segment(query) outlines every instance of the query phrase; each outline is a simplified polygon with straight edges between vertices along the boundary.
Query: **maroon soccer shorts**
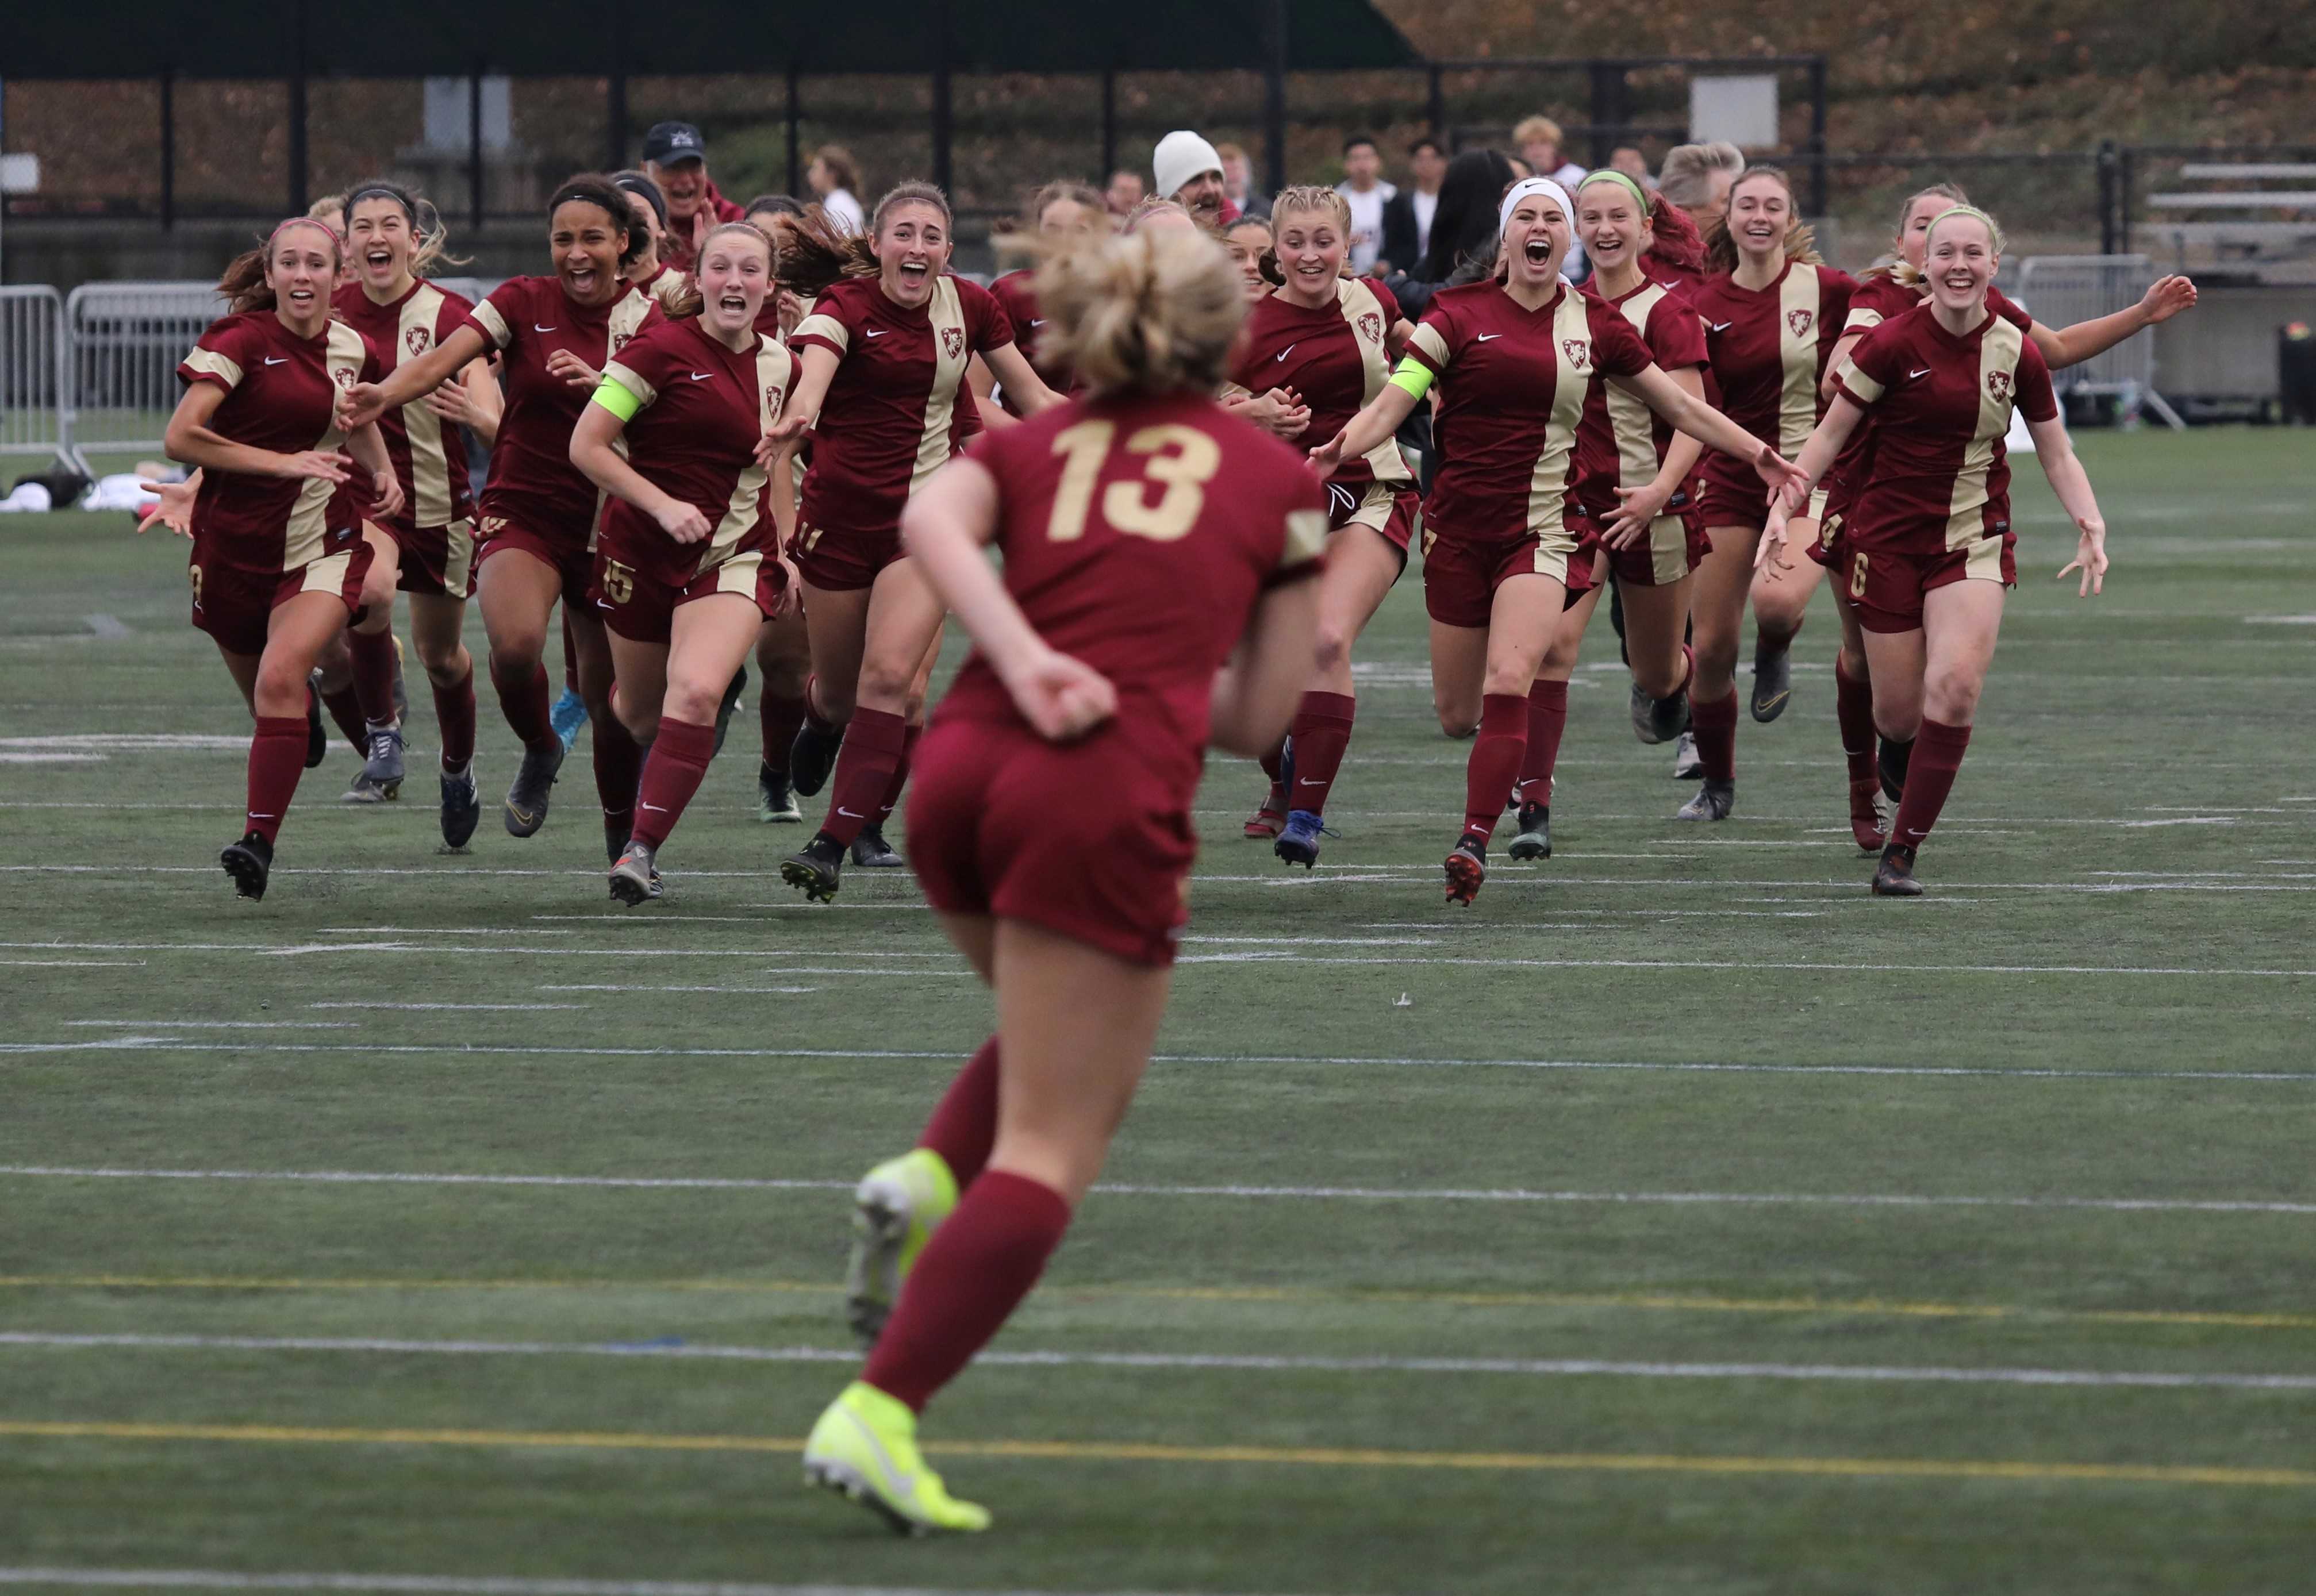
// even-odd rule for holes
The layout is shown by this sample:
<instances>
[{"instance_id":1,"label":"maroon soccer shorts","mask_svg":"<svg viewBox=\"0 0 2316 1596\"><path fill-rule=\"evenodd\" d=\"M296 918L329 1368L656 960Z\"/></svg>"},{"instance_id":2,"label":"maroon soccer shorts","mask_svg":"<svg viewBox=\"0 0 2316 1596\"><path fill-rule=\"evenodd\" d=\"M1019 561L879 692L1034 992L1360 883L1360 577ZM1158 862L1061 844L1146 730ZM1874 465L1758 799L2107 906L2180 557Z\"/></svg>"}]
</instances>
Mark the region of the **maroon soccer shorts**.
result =
<instances>
[{"instance_id":1,"label":"maroon soccer shorts","mask_svg":"<svg viewBox=\"0 0 2316 1596\"><path fill-rule=\"evenodd\" d=\"M594 585L595 606L609 630L631 642L664 644L671 640L673 612L681 606L714 594L726 593L747 597L768 619L775 609L786 575L778 563L759 550L738 554L678 586L646 571L612 560L607 548L598 548Z\"/></svg>"},{"instance_id":2,"label":"maroon soccer shorts","mask_svg":"<svg viewBox=\"0 0 2316 1596\"><path fill-rule=\"evenodd\" d=\"M1507 580L1525 574L1542 574L1563 584L1572 598L1593 586L1586 542L1590 534L1590 522L1570 514L1559 530L1526 530L1511 537L1485 540L1445 537L1429 525L1423 530L1423 577L1427 611L1431 620L1448 625L1483 629L1490 624L1495 590Z\"/></svg>"},{"instance_id":3,"label":"maroon soccer shorts","mask_svg":"<svg viewBox=\"0 0 2316 1596\"><path fill-rule=\"evenodd\" d=\"M842 531L799 523L791 556L805 584L826 591L858 590L870 587L885 567L904 556L897 528L868 534Z\"/></svg>"},{"instance_id":4,"label":"maroon soccer shorts","mask_svg":"<svg viewBox=\"0 0 2316 1596\"><path fill-rule=\"evenodd\" d=\"M1054 745L1019 723L952 715L936 720L916 751L907 827L909 856L927 900L936 910L1021 920L1140 964L1170 965L1188 916L1188 880L1198 849L1190 807L1196 784L1196 764L1171 773L1156 768L1151 749L1166 746L1171 733L1162 726L1110 723L1081 742Z\"/></svg>"},{"instance_id":5,"label":"maroon soccer shorts","mask_svg":"<svg viewBox=\"0 0 2316 1596\"><path fill-rule=\"evenodd\" d=\"M1403 571L1412 538L1421 524L1421 495L1412 485L1370 482L1361 486L1328 483L1328 506L1331 532L1353 525L1367 527L1384 538L1398 553Z\"/></svg>"},{"instance_id":6,"label":"maroon soccer shorts","mask_svg":"<svg viewBox=\"0 0 2316 1596\"><path fill-rule=\"evenodd\" d=\"M551 537L531 528L512 525L503 519L486 515L480 522L480 542L474 563L477 571L490 560L509 553L523 553L557 572L563 598L567 607L585 607L588 603L593 576L592 536L575 545L568 537Z\"/></svg>"},{"instance_id":7,"label":"maroon soccer shorts","mask_svg":"<svg viewBox=\"0 0 2316 1596\"><path fill-rule=\"evenodd\" d=\"M397 591L462 598L471 596L477 556L474 521L462 518L445 526L425 528L395 526L384 528L396 544L400 555Z\"/></svg>"},{"instance_id":8,"label":"maroon soccer shorts","mask_svg":"<svg viewBox=\"0 0 2316 1596\"><path fill-rule=\"evenodd\" d=\"M303 592L325 592L337 596L351 616L361 605L361 591L374 555L370 545L350 529L329 537L339 549L291 571L252 571L208 557L198 543L189 571L192 597L192 623L230 653L254 656L263 654L272 610Z\"/></svg>"},{"instance_id":9,"label":"maroon soccer shorts","mask_svg":"<svg viewBox=\"0 0 2316 1596\"><path fill-rule=\"evenodd\" d=\"M1835 581L1843 584L1864 630L1885 634L1909 632L1921 628L1924 594L1966 579L1998 581L2006 589L2016 587L2015 533L2006 532L1931 555L1882 548L1869 550L1848 547L1847 571L1835 570Z\"/></svg>"},{"instance_id":10,"label":"maroon soccer shorts","mask_svg":"<svg viewBox=\"0 0 2316 1596\"><path fill-rule=\"evenodd\" d=\"M1622 548L1610 548L1596 536L1589 546L1606 555L1617 581L1633 586L1671 586L1694 571L1712 547L1700 514L1694 510L1655 517L1643 535Z\"/></svg>"}]
</instances>

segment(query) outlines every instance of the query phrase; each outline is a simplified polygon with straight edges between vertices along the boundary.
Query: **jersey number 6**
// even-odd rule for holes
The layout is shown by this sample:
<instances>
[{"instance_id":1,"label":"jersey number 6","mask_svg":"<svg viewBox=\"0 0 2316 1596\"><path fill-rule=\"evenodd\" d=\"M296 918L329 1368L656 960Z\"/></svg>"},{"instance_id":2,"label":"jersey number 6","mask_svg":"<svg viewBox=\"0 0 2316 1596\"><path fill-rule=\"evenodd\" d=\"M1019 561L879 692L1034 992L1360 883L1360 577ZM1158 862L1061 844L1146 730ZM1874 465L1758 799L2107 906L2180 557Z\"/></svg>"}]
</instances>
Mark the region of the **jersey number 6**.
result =
<instances>
[{"instance_id":1,"label":"jersey number 6","mask_svg":"<svg viewBox=\"0 0 2316 1596\"><path fill-rule=\"evenodd\" d=\"M1222 450L1211 437L1181 424L1162 424L1138 429L1125 440L1127 454L1145 457L1138 480L1112 482L1101 497L1102 518L1118 533L1169 543L1187 536L1203 508L1204 487L1219 471ZM1066 458L1056 490L1047 533L1053 542L1076 541L1083 536L1095 490L1117 434L1115 422L1088 420L1062 431L1054 439L1053 453ZM1164 489L1154 504L1148 501L1146 489L1152 483Z\"/></svg>"}]
</instances>

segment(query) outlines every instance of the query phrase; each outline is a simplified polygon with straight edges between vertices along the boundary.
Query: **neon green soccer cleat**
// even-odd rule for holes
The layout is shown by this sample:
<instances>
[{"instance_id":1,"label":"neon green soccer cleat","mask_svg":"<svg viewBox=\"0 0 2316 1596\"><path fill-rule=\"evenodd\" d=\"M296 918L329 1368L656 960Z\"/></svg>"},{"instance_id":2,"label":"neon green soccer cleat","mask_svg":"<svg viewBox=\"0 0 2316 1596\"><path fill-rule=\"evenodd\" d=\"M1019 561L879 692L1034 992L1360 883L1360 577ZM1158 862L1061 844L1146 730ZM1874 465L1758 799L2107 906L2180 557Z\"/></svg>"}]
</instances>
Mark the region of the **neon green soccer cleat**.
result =
<instances>
[{"instance_id":1,"label":"neon green soccer cleat","mask_svg":"<svg viewBox=\"0 0 2316 1596\"><path fill-rule=\"evenodd\" d=\"M899 1296L900 1287L933 1231L958 1205L958 1193L954 1175L941 1156L922 1147L872 1168L856 1190L853 1242L846 1286L847 1320L865 1346L873 1347Z\"/></svg>"},{"instance_id":2,"label":"neon green soccer cleat","mask_svg":"<svg viewBox=\"0 0 2316 1596\"><path fill-rule=\"evenodd\" d=\"M901 1401L863 1382L855 1381L824 1412L807 1440L804 1455L805 1482L838 1492L875 1512L898 1533L976 1532L989 1529L993 1518L984 1507L950 1498L940 1476L924 1463L916 1446L916 1415Z\"/></svg>"}]
</instances>

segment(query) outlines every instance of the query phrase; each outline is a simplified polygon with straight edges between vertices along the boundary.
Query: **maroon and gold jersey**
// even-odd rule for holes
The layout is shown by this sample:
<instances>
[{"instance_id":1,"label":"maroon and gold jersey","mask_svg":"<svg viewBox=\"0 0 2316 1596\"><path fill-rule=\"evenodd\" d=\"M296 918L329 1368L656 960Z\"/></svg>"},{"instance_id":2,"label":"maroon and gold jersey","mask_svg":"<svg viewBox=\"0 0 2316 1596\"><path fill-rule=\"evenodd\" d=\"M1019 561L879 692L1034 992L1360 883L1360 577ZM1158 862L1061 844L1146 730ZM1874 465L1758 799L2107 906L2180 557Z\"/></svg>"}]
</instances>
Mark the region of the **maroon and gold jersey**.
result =
<instances>
[{"instance_id":1,"label":"maroon and gold jersey","mask_svg":"<svg viewBox=\"0 0 2316 1596\"><path fill-rule=\"evenodd\" d=\"M230 441L281 454L340 449L344 439L334 408L344 389L384 376L379 352L354 328L334 319L310 340L292 334L272 308L228 315L209 326L177 368L182 383L212 383L227 395L208 425ZM328 481L212 470L205 473L192 514L194 536L207 560L259 572L296 571L324 554L331 534L355 528L370 498L365 472L343 488Z\"/></svg>"},{"instance_id":2,"label":"maroon and gold jersey","mask_svg":"<svg viewBox=\"0 0 2316 1596\"><path fill-rule=\"evenodd\" d=\"M927 304L911 310L889 299L875 278L844 278L821 295L789 341L797 354L814 345L830 350L840 359L815 425L811 469L805 481L801 516L814 526L843 534L888 534L914 490L982 429L963 376L970 355L1013 343L1015 330L1002 307L986 288L946 274L937 279Z\"/></svg>"},{"instance_id":3,"label":"maroon and gold jersey","mask_svg":"<svg viewBox=\"0 0 2316 1596\"><path fill-rule=\"evenodd\" d=\"M2005 439L2015 407L2035 422L2055 419L2057 409L2048 368L2023 330L1991 310L1969 335L1958 337L1942 327L1926 306L1880 324L1857 344L1839 379L1841 394L1864 409L1875 424L1872 474L1854 487L1845 533L1854 545L1935 554L2009 532Z\"/></svg>"},{"instance_id":4,"label":"maroon and gold jersey","mask_svg":"<svg viewBox=\"0 0 2316 1596\"><path fill-rule=\"evenodd\" d=\"M1606 430L1582 426L1588 406L1603 407L1602 378L1639 374L1652 364L1649 351L1627 318L1599 298L1563 283L1545 306L1528 312L1493 280L1441 290L1408 341L1407 353L1439 377L1441 395L1433 430L1440 463L1425 510L1427 530L1442 539L1500 540L1528 530L1558 533L1574 502L1572 489L1586 465L1579 451L1608 448ZM1613 454L1591 468L1614 473Z\"/></svg>"},{"instance_id":5,"label":"maroon and gold jersey","mask_svg":"<svg viewBox=\"0 0 2316 1596\"><path fill-rule=\"evenodd\" d=\"M1382 390L1392 371L1385 343L1391 328L1402 319L1399 304L1379 279L1337 279L1335 303L1315 310L1297 306L1277 292L1259 301L1249 315L1231 381L1258 395L1280 387L1292 388L1312 410L1306 437L1315 441L1332 438ZM1403 483L1410 479L1395 442L1388 439L1365 457L1344 461L1331 481L1355 490L1371 481Z\"/></svg>"},{"instance_id":6,"label":"maroon and gold jersey","mask_svg":"<svg viewBox=\"0 0 2316 1596\"><path fill-rule=\"evenodd\" d=\"M1789 262L1773 282L1759 291L1738 287L1730 272L1717 273L1692 291L1690 301L1705 324L1710 364L1722 397L1720 407L1732 420L1790 458L1803 447L1822 412L1818 396L1827 360L1840 334L1856 284L1847 275L1830 268ZM1716 457L1715 470L1751 469L1746 463Z\"/></svg>"},{"instance_id":7,"label":"maroon and gold jersey","mask_svg":"<svg viewBox=\"0 0 2316 1596\"><path fill-rule=\"evenodd\" d=\"M1324 492L1296 451L1195 394L1076 399L978 441L971 454L997 481L1004 584L1047 644L1099 669L1118 687L1121 722L1144 730L1147 756L1163 769L1196 768L1206 745L1212 679L1242 635L1263 590L1279 581L1317 573L1326 534ZM1018 721L1006 690L976 652L961 672L940 713Z\"/></svg>"},{"instance_id":8,"label":"maroon and gold jersey","mask_svg":"<svg viewBox=\"0 0 2316 1596\"><path fill-rule=\"evenodd\" d=\"M1073 375L1066 365L1039 357L1040 331L1046 324L1036 301L1033 271L1023 270L1002 275L991 283L989 291L1004 311L1015 334L1017 345L1048 387L1057 394L1069 394L1075 388ZM1018 417L1022 413L1014 400L1000 386L996 395L1006 412Z\"/></svg>"},{"instance_id":9,"label":"maroon and gold jersey","mask_svg":"<svg viewBox=\"0 0 2316 1596\"><path fill-rule=\"evenodd\" d=\"M555 276L513 278L494 289L467 318L493 349L502 351L507 400L481 505L486 537L494 521L582 549L588 544L599 504L596 488L569 460L570 436L592 391L548 370L547 360L556 350L567 350L598 373L633 337L663 319L653 298L628 284L606 306L581 306L567 297Z\"/></svg>"},{"instance_id":10,"label":"maroon and gold jersey","mask_svg":"<svg viewBox=\"0 0 2316 1596\"><path fill-rule=\"evenodd\" d=\"M1884 322L1906 314L1927 301L1923 288L1902 283L1889 271L1875 271L1859 279L1842 329L1844 335L1867 332ZM1846 509L1850 493L1867 478L1873 457L1874 412L1870 410L1861 419L1825 477L1836 506ZM2032 327L2032 316L1991 285L1988 288L1987 307L2024 332Z\"/></svg>"},{"instance_id":11,"label":"maroon and gold jersey","mask_svg":"<svg viewBox=\"0 0 2316 1596\"><path fill-rule=\"evenodd\" d=\"M753 454L793 386L794 357L775 340L759 335L754 348L736 352L711 335L697 317L655 325L628 343L605 368L605 377L628 390L644 406L625 424L624 436L629 465L652 485L700 511L713 528L706 543L679 545L650 515L622 500L613 499L605 511L602 536L606 555L677 587L739 554L771 549L777 537L768 496L769 475Z\"/></svg>"},{"instance_id":12,"label":"maroon and gold jersey","mask_svg":"<svg viewBox=\"0 0 2316 1596\"><path fill-rule=\"evenodd\" d=\"M465 435L436 413L423 397L381 414L378 423L405 493L405 509L390 525L397 531L440 528L473 514ZM421 279L399 298L385 304L374 303L358 282L341 286L333 296L334 312L364 335L378 351L383 370L391 375L404 358L416 359L467 322L474 308L468 300Z\"/></svg>"},{"instance_id":13,"label":"maroon and gold jersey","mask_svg":"<svg viewBox=\"0 0 2316 1596\"><path fill-rule=\"evenodd\" d=\"M1640 488L1655 479L1676 430L1638 396L1611 385L1603 385L1603 403L1597 414L1588 408L1585 427L1607 429L1606 448L1581 448L1585 464L1599 463L1605 469L1585 472L1578 483L1578 496L1586 511L1598 519L1613 515L1618 507L1615 488ZM1707 361L1702 324L1687 301L1653 281L1644 280L1640 287L1616 299L1601 298L1633 326L1659 368L1668 371L1703 368ZM1685 483L1661 513L1677 514L1691 507L1694 484Z\"/></svg>"}]
</instances>

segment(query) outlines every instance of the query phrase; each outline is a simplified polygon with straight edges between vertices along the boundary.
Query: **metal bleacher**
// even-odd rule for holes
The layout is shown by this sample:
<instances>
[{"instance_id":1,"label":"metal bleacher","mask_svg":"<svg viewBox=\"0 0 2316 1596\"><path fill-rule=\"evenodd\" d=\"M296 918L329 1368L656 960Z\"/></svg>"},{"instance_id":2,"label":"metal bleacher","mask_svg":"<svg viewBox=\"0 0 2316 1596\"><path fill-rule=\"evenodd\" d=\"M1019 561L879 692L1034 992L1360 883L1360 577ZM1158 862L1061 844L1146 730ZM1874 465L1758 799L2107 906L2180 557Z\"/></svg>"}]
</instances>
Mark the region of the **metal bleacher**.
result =
<instances>
[{"instance_id":1,"label":"metal bleacher","mask_svg":"<svg viewBox=\"0 0 2316 1596\"><path fill-rule=\"evenodd\" d=\"M2281 182L2300 185L2294 188L2240 187L2167 192L2148 196L2147 206L2158 214L2148 226L2169 244L2182 270L2188 264L2190 250L2207 250L2213 260L2251 263L2301 259L2316 254L2316 163L2190 163L2178 169L2181 181L2239 185Z\"/></svg>"}]
</instances>

